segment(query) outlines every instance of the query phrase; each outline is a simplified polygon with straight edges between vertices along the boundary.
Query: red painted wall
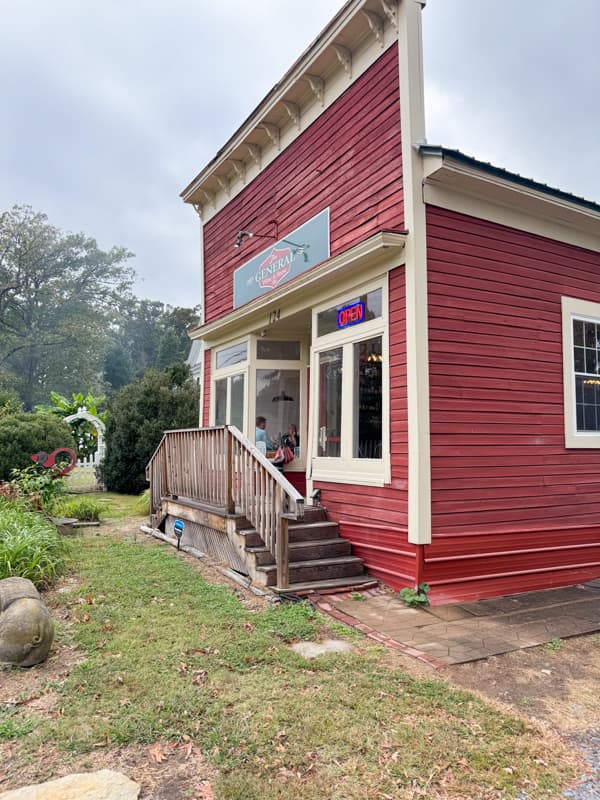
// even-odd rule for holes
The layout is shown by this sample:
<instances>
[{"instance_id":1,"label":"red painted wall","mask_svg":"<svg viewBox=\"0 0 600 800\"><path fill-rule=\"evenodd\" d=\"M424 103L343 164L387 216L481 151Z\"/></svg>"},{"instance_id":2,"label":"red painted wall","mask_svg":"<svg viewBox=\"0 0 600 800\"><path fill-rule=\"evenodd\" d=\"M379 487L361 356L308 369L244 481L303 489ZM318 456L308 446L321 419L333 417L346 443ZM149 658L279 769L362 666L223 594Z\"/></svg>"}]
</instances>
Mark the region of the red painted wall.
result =
<instances>
[{"instance_id":1,"label":"red painted wall","mask_svg":"<svg viewBox=\"0 0 600 800\"><path fill-rule=\"evenodd\" d=\"M600 451L564 448L561 294L600 303L600 254L437 208L427 207L429 299L432 502L433 542L425 548L424 578L431 584L433 601L490 596L574 583L600 575Z\"/></svg>"},{"instance_id":2,"label":"red painted wall","mask_svg":"<svg viewBox=\"0 0 600 800\"><path fill-rule=\"evenodd\" d=\"M204 226L205 298L206 323L232 311L233 293L233 271L268 246L268 240L258 238L247 240L239 251L233 248L237 232L245 228L257 234L272 234L276 227L269 222L276 219L280 237L288 233L328 206L331 210L331 255L337 255L380 230L402 230L403 224L402 183L397 46L393 46L246 188Z\"/></svg>"},{"instance_id":3,"label":"red painted wall","mask_svg":"<svg viewBox=\"0 0 600 800\"><path fill-rule=\"evenodd\" d=\"M351 483L345 484L315 482L315 487L322 490L321 501L327 508L330 518L339 522L341 534L352 542L354 554L364 559L370 575L397 589L414 584L417 570L416 562L417 548L407 541L408 513L407 474L408 466L408 444L406 372L405 273L403 267L391 271L389 287L390 309L394 310L390 317L389 342L390 346L391 428L390 447L391 451L392 479L391 484L383 487L358 486Z\"/></svg>"}]
</instances>

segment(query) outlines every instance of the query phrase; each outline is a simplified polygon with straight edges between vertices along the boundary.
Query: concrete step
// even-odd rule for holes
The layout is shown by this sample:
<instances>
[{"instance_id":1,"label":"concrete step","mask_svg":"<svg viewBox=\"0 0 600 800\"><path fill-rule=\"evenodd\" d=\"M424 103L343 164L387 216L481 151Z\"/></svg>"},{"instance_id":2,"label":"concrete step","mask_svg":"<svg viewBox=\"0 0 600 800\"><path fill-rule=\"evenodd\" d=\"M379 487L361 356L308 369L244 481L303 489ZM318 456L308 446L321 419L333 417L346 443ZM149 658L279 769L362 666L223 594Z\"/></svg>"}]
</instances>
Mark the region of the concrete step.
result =
<instances>
[{"instance_id":1,"label":"concrete step","mask_svg":"<svg viewBox=\"0 0 600 800\"><path fill-rule=\"evenodd\" d=\"M290 543L295 542L314 540L330 539L339 537L339 527L336 522L326 521L316 521L314 522L290 522L288 529Z\"/></svg>"},{"instance_id":2,"label":"concrete step","mask_svg":"<svg viewBox=\"0 0 600 800\"><path fill-rule=\"evenodd\" d=\"M341 556L333 558L291 562L289 566L290 583L303 583L309 581L321 581L363 575L364 569L363 560L354 556ZM256 582L263 586L275 586L277 582L276 564L257 566L256 573Z\"/></svg>"},{"instance_id":3,"label":"concrete step","mask_svg":"<svg viewBox=\"0 0 600 800\"><path fill-rule=\"evenodd\" d=\"M292 584L286 589L280 589L275 586L271 587L274 592L285 594L294 594L302 596L308 595L313 593L339 591L343 590L348 591L355 589L365 589L377 586L378 581L367 575L359 575L344 578L310 581Z\"/></svg>"},{"instance_id":4,"label":"concrete step","mask_svg":"<svg viewBox=\"0 0 600 800\"><path fill-rule=\"evenodd\" d=\"M322 539L290 543L289 550L290 562L309 561L351 555L352 551L350 542L338 537L331 539ZM246 547L247 552L254 555L256 566L262 566L274 563L273 557L266 546Z\"/></svg>"}]
</instances>

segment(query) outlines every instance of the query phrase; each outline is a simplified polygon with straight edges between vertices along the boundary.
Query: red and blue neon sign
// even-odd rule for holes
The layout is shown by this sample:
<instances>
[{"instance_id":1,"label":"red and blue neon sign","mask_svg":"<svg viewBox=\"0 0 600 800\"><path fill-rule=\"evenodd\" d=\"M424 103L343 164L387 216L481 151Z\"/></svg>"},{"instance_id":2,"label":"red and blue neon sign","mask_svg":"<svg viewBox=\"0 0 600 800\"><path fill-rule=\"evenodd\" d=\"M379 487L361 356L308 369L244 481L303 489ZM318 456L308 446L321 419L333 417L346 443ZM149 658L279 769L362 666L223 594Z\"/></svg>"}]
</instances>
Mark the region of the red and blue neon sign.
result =
<instances>
[{"instance_id":1,"label":"red and blue neon sign","mask_svg":"<svg viewBox=\"0 0 600 800\"><path fill-rule=\"evenodd\" d=\"M338 309L337 314L337 325L338 329L343 329L363 322L365 318L365 304L362 300L356 302Z\"/></svg>"}]
</instances>

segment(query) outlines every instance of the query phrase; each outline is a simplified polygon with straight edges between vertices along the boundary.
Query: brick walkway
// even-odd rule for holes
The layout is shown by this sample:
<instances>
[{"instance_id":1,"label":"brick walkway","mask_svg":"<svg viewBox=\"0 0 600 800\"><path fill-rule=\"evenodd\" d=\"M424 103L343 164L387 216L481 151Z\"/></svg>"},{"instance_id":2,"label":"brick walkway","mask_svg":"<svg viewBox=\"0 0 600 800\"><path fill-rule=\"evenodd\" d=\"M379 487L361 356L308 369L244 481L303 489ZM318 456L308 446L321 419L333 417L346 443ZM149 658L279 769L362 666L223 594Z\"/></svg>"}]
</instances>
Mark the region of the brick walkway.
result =
<instances>
[{"instance_id":1,"label":"brick walkway","mask_svg":"<svg viewBox=\"0 0 600 800\"><path fill-rule=\"evenodd\" d=\"M310 597L311 601L325 613L358 629L374 639L435 666L463 663L483 659L489 656L546 643L554 639L600 631L600 579L581 585L533 592L480 601L417 609L407 608L397 595L381 588L357 592Z\"/></svg>"}]
</instances>

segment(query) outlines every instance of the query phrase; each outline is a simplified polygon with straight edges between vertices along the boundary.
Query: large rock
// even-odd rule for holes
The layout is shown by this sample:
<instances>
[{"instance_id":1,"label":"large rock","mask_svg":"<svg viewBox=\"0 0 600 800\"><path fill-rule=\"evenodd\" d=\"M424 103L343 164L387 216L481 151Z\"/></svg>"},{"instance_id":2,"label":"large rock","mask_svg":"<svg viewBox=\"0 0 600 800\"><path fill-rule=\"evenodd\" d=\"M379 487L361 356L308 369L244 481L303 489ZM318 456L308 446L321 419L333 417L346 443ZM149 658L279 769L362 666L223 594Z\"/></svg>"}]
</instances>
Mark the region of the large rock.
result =
<instances>
[{"instance_id":1,"label":"large rock","mask_svg":"<svg viewBox=\"0 0 600 800\"><path fill-rule=\"evenodd\" d=\"M84 800L137 800L140 790L140 786L121 773L110 770L103 770L95 772L74 774L66 777L40 784L0 793L0 800Z\"/></svg>"},{"instance_id":2,"label":"large rock","mask_svg":"<svg viewBox=\"0 0 600 800\"><path fill-rule=\"evenodd\" d=\"M0 580L0 664L8 664L21 667L29 667L46 660L53 640L54 632L53 623L48 610L41 600L38 592L32 582L26 579L14 577Z\"/></svg>"}]
</instances>

